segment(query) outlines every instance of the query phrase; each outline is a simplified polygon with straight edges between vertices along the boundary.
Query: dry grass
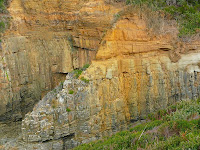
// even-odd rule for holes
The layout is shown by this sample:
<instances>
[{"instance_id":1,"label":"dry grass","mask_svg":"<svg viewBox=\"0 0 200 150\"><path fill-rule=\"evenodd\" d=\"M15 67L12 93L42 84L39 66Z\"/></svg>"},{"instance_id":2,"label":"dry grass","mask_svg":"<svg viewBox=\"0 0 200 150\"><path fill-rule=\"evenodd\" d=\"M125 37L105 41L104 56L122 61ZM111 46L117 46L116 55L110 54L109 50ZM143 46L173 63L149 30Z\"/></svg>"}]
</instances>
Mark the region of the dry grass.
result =
<instances>
[{"instance_id":1,"label":"dry grass","mask_svg":"<svg viewBox=\"0 0 200 150\"><path fill-rule=\"evenodd\" d=\"M116 23L118 20L126 18L128 16L132 16L136 15L140 18L146 22L147 28L153 35L158 34L160 35L165 34L178 34L177 24L175 20L172 20L170 15L166 15L164 12L160 11L154 11L146 5L138 6L140 5L128 5L124 10L119 12L120 13L115 14L115 19L114 17L113 23Z\"/></svg>"},{"instance_id":2,"label":"dry grass","mask_svg":"<svg viewBox=\"0 0 200 150\"><path fill-rule=\"evenodd\" d=\"M115 14L114 18L112 22L113 25L119 20L126 18L128 17L126 16L131 16L129 17L136 15L140 18L146 22L147 27L147 31L149 31L149 35L151 36L160 35L164 35L169 34L174 36L172 37L176 37L178 41L183 42L189 43L193 42L198 41L200 40L200 30L198 29L197 29L195 34L189 35L179 36L179 25L176 20L174 20L172 16L168 13L165 12L161 10L154 11L152 8L145 4L141 4L143 5L129 5L127 6L121 11L116 14Z\"/></svg>"},{"instance_id":3,"label":"dry grass","mask_svg":"<svg viewBox=\"0 0 200 150\"><path fill-rule=\"evenodd\" d=\"M53 99L52 98L51 105L53 109L54 107L54 109L58 107L59 103L57 100Z\"/></svg>"}]
</instances>

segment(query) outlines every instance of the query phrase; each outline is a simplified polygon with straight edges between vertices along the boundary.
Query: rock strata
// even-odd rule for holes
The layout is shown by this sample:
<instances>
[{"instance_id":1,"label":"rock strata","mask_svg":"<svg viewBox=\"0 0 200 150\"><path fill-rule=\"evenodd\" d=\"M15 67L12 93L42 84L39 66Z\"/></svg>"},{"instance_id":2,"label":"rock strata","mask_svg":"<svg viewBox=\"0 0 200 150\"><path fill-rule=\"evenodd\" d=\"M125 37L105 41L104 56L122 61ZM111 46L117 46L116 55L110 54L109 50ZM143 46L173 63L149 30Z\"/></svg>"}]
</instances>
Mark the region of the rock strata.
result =
<instances>
[{"instance_id":1,"label":"rock strata","mask_svg":"<svg viewBox=\"0 0 200 150\"><path fill-rule=\"evenodd\" d=\"M9 13L12 18L10 21L10 28L5 32L1 42L0 43L0 57L3 59L0 62L0 73L1 77L0 82L0 93L1 91L0 97L0 121L13 120L20 120L27 113L32 110L33 106L49 91L58 85L61 81L65 80L66 73L70 72L74 69L82 67L86 64L90 64L91 60L95 59L97 50L106 32L112 25L115 13L116 13L122 9L123 4L113 4L105 2L102 0L87 1L77 0L64 0L60 1L50 0L36 0L32 1L28 0L12 0L8 9Z\"/></svg>"},{"instance_id":2,"label":"rock strata","mask_svg":"<svg viewBox=\"0 0 200 150\"><path fill-rule=\"evenodd\" d=\"M99 139L105 136L109 136L119 131L127 129L130 123L135 121L144 119L149 113L162 109L182 99L194 99L200 97L200 45L199 41L184 42L177 38L177 28L164 22L159 26L163 30L163 34L153 33L147 26L147 22L136 13L128 13L122 16L115 22L113 26L109 26L108 31L102 37L103 31L107 26L107 21L103 22L103 18L96 16L104 14L108 20L121 8L101 1L63 1L63 5L56 1L27 1L13 0L10 10L14 15L17 11L22 13L16 22L26 23L26 27L22 26L18 26L16 31L17 37L10 36L12 32L7 32L6 43L2 55L6 57L5 62L0 65L2 76L0 79L3 82L4 90L11 91L11 98L14 97L19 101L4 101L0 104L2 108L7 107L1 110L1 114L11 113L20 108L20 113L15 113L16 119L27 112L22 122L22 138L14 142L13 146L19 149L70 149L78 145ZM87 54L87 60L92 62L90 66L86 71L84 71L78 79L74 78L74 74L68 72L83 65L82 51L88 53L95 51L95 60L89 59ZM52 89L63 77L64 82L45 96L34 106L33 111L28 112L32 106L39 100L42 92L48 89ZM65 27L69 30L70 36L66 39L64 35L59 29L64 25L63 20L67 20L65 17L71 18L71 22L67 22ZM85 21L81 20L77 19L77 13L84 16ZM79 26L74 26L75 20L78 20ZM20 30L22 27L27 28L27 32ZM62 13L62 8L66 11L67 15ZM9 141L5 148L10 148ZM24 108L28 108L23 113L21 112ZM69 51L75 48L79 51ZM31 26L35 27L30 32ZM78 62L74 60L76 55ZM98 50L97 55L94 48ZM53 26L52 22L58 25ZM12 9L15 5L17 9ZM38 31L42 31L40 35ZM27 33L31 33L30 37ZM47 12L47 7L50 8Z\"/></svg>"},{"instance_id":3,"label":"rock strata","mask_svg":"<svg viewBox=\"0 0 200 150\"><path fill-rule=\"evenodd\" d=\"M77 79L73 79L68 76L63 85L63 89L58 93L55 99L49 98L45 98L35 106L34 111L26 115L23 121L22 126L23 139L28 142L43 142L51 140L67 139L67 143L63 144L65 148L71 148L81 144L101 138L104 136L109 136L128 127L130 123L144 118L150 113L158 110L163 109L179 100L186 99L194 99L199 97L200 91L199 60L200 62L199 43L184 44L188 49L188 54L179 54L180 58L175 63L170 57L171 51L174 51L174 43L170 39L169 35L158 36L148 40L148 36L144 29L146 26L140 26L143 22L134 16L130 16L123 19L119 20L116 25L112 28L104 38L105 42L101 45L97 54L97 60L93 61L90 67ZM88 78L90 83L84 83ZM192 51L189 48L194 47Z\"/></svg>"}]
</instances>

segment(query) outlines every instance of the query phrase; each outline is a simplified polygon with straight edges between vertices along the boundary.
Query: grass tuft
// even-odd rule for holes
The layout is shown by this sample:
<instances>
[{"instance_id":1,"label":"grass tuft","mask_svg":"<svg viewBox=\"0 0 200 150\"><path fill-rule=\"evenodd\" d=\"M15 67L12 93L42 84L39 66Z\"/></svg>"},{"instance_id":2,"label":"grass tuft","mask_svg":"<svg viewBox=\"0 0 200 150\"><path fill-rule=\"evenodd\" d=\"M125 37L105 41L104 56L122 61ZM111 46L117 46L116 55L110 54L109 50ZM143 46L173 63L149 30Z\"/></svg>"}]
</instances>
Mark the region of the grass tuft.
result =
<instances>
[{"instance_id":1,"label":"grass tuft","mask_svg":"<svg viewBox=\"0 0 200 150\"><path fill-rule=\"evenodd\" d=\"M69 94L73 94L75 92L73 90L69 90Z\"/></svg>"},{"instance_id":2,"label":"grass tuft","mask_svg":"<svg viewBox=\"0 0 200 150\"><path fill-rule=\"evenodd\" d=\"M89 80L84 78L85 77L81 77L81 81L86 82L84 83L89 83Z\"/></svg>"},{"instance_id":3,"label":"grass tuft","mask_svg":"<svg viewBox=\"0 0 200 150\"><path fill-rule=\"evenodd\" d=\"M89 64L85 64L82 68L74 70L71 72L73 73L75 78L78 78L82 73L84 71L90 66Z\"/></svg>"},{"instance_id":4,"label":"grass tuft","mask_svg":"<svg viewBox=\"0 0 200 150\"><path fill-rule=\"evenodd\" d=\"M67 107L66 110L67 112L71 112L71 109Z\"/></svg>"}]
</instances>

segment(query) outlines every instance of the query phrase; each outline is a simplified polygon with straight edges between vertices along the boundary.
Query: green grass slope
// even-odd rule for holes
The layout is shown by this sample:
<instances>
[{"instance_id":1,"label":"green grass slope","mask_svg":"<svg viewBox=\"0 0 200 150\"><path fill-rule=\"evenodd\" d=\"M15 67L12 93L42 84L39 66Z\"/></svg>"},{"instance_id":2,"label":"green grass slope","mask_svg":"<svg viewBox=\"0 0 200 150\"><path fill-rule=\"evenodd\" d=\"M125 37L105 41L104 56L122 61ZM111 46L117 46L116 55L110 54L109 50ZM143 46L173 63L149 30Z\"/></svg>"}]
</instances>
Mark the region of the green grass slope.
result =
<instances>
[{"instance_id":1,"label":"green grass slope","mask_svg":"<svg viewBox=\"0 0 200 150\"><path fill-rule=\"evenodd\" d=\"M161 110L153 114L150 114L146 120L146 123L142 123L131 128L127 131L123 131L116 134L111 137L105 137L104 139L92 142L93 143L85 144L81 145L75 148L75 150L137 150L143 150L141 149L148 150L199 150L200 148L200 100L192 100L190 101L182 101L172 106L171 106L164 110Z\"/></svg>"}]
</instances>

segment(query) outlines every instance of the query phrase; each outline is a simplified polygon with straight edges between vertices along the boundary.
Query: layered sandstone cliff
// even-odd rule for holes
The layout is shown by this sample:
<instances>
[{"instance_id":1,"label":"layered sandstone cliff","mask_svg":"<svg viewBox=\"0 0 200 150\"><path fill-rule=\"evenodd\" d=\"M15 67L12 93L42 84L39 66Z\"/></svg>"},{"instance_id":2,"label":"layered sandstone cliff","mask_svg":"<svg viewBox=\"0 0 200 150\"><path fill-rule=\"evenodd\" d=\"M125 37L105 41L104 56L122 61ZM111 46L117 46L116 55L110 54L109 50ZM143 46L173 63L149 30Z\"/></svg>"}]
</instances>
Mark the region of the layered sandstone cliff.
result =
<instances>
[{"instance_id":1,"label":"layered sandstone cliff","mask_svg":"<svg viewBox=\"0 0 200 150\"><path fill-rule=\"evenodd\" d=\"M22 124L22 137L24 144L19 145L18 141L12 145L20 149L68 149L87 142L111 135L116 132L127 128L131 122L142 119L151 112L161 109L177 101L184 99L194 99L199 97L200 91L200 70L199 66L200 58L200 44L196 40L189 43L182 42L178 40L176 35L177 31L173 26L163 26L164 32L168 29L173 32L165 32L162 34L153 34L148 29L145 21L136 14L130 13L120 18L106 34L100 46L95 60L93 60L91 66L77 79L73 78L73 74L69 74L63 85L49 93L35 106L33 111L27 114ZM9 141L5 147L9 148Z\"/></svg>"},{"instance_id":2,"label":"layered sandstone cliff","mask_svg":"<svg viewBox=\"0 0 200 150\"><path fill-rule=\"evenodd\" d=\"M53 0L36 0L32 1L28 0L12 0L8 9L11 16L10 27L5 33L1 45L2 45L0 54L1 58L0 65L0 77L0 120L3 121L12 119L17 120L23 117L27 112L32 110L34 104L40 100L42 96L55 87L59 82L64 80L67 73L86 64L90 63L95 57L99 45L108 28L110 28L113 22L114 16L121 8L116 3L115 5L101 0L93 0L89 1L73 0L70 1L66 0L59 1Z\"/></svg>"}]
</instances>

